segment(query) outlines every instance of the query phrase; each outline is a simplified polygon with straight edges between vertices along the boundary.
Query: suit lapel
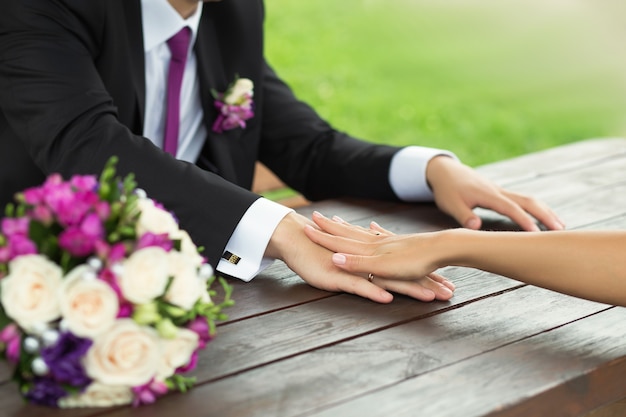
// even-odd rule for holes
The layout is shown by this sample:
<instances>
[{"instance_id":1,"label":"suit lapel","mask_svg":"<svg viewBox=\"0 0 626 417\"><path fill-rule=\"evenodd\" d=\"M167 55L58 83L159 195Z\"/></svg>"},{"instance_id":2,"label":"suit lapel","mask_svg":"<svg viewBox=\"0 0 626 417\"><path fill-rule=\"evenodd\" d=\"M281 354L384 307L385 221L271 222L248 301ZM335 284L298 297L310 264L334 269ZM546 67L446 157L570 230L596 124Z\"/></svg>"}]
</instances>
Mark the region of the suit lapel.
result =
<instances>
[{"instance_id":1,"label":"suit lapel","mask_svg":"<svg viewBox=\"0 0 626 417\"><path fill-rule=\"evenodd\" d=\"M122 0L123 6L125 10L126 29L128 34L128 41L130 49L130 54L132 77L140 120L140 126L143 126L145 107L145 63L144 59L145 55L143 40L141 6L140 0Z\"/></svg>"},{"instance_id":2,"label":"suit lapel","mask_svg":"<svg viewBox=\"0 0 626 417\"><path fill-rule=\"evenodd\" d=\"M237 140L231 136L235 133L231 131L218 134L212 130L213 121L219 116L214 105L214 100L211 89L224 91L229 82L228 77L224 72L223 54L220 48L219 37L216 31L213 15L207 12L205 4L196 43L194 47L196 53L200 86L201 101L203 108L205 123L208 132L206 141L197 164L206 169L210 169L229 181L236 183L238 176L232 158L232 146Z\"/></svg>"}]
</instances>

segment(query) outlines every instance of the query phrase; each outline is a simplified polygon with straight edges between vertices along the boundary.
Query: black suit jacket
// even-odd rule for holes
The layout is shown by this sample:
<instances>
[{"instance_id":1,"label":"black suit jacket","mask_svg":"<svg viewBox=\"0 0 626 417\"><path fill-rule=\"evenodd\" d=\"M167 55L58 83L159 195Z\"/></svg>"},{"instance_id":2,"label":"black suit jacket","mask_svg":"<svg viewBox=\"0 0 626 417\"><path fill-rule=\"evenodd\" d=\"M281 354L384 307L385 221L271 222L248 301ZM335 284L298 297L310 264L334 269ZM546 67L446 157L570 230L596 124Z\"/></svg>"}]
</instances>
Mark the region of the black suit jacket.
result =
<instances>
[{"instance_id":1,"label":"black suit jacket","mask_svg":"<svg viewBox=\"0 0 626 417\"><path fill-rule=\"evenodd\" d=\"M196 243L205 247L210 263L216 265L227 241L242 215L258 196L248 191L252 181L255 161L262 161L288 184L312 200L341 196L395 199L387 179L390 159L397 149L363 142L334 130L307 105L297 100L266 62L263 55L263 2L259 0L229 0L205 3L196 45L202 104L209 136L196 165L179 161L162 151L142 136L145 93L144 56L140 0L2 0L0 19L0 203L6 204L18 190L41 183L47 174L58 172L67 177L76 173L98 174L111 154L119 157L118 171L122 174L135 172L139 185L152 197L174 212ZM223 92L236 75L252 79L255 87L255 114L246 127L217 134L210 129L216 116L211 89Z\"/></svg>"}]
</instances>

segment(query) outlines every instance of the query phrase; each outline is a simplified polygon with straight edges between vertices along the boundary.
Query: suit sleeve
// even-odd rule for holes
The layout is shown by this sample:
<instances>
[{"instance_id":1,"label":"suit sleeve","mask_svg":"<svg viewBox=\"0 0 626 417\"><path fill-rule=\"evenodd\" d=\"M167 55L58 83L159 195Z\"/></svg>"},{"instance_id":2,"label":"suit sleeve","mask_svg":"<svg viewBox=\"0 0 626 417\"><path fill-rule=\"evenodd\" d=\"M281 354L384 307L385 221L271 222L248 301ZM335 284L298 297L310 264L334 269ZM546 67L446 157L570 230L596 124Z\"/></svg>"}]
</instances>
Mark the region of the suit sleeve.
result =
<instances>
[{"instance_id":1,"label":"suit sleeve","mask_svg":"<svg viewBox=\"0 0 626 417\"><path fill-rule=\"evenodd\" d=\"M357 139L335 129L317 115L311 107L296 98L290 88L281 80L267 63L264 71L262 135L260 159L285 182L311 200L315 200L345 196L391 200L397 199L389 183L389 169L392 157L400 148L383 145L377 145Z\"/></svg>"},{"instance_id":2,"label":"suit sleeve","mask_svg":"<svg viewBox=\"0 0 626 417\"><path fill-rule=\"evenodd\" d=\"M134 171L139 184L152 197L173 212L198 245L205 246L210 264L216 265L232 232L247 208L259 197L193 165L176 160L156 147L147 139L132 133L130 129L119 121L116 106L103 83L96 66L104 48L119 48L120 66L129 51L122 45L107 45L111 34L125 29L119 11L110 5L122 3L96 0L4 0L0 17L0 116L0 140L21 142L24 150L43 174L58 172L67 177L76 173L98 174L110 156L119 156L118 172L122 175ZM14 175L21 175L20 168L15 166ZM116 27L112 22L121 21Z\"/></svg>"}]
</instances>

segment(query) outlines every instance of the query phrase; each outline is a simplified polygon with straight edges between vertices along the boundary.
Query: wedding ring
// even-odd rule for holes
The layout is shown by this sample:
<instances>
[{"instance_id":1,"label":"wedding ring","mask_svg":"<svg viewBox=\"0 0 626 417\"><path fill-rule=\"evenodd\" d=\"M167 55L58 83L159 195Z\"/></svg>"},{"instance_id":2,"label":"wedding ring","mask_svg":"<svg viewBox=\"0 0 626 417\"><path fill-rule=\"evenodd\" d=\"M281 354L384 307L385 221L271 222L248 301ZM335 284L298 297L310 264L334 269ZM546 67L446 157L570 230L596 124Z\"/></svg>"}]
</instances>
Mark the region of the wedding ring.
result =
<instances>
[{"instance_id":1,"label":"wedding ring","mask_svg":"<svg viewBox=\"0 0 626 417\"><path fill-rule=\"evenodd\" d=\"M368 281L371 282L372 282L375 277L372 273L369 273L368 276Z\"/></svg>"}]
</instances>

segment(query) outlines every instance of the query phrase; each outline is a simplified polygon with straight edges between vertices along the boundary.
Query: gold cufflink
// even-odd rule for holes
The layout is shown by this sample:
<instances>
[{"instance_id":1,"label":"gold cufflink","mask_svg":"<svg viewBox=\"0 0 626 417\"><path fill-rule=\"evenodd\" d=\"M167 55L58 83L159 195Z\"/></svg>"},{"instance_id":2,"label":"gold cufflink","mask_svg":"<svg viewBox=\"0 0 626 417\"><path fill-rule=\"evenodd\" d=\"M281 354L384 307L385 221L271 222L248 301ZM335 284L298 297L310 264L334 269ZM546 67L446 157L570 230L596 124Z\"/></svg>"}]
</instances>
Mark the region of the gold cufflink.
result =
<instances>
[{"instance_id":1,"label":"gold cufflink","mask_svg":"<svg viewBox=\"0 0 626 417\"><path fill-rule=\"evenodd\" d=\"M237 265L238 263L241 259L242 258L228 251L225 251L222 256L222 258L226 260L232 264Z\"/></svg>"}]
</instances>

